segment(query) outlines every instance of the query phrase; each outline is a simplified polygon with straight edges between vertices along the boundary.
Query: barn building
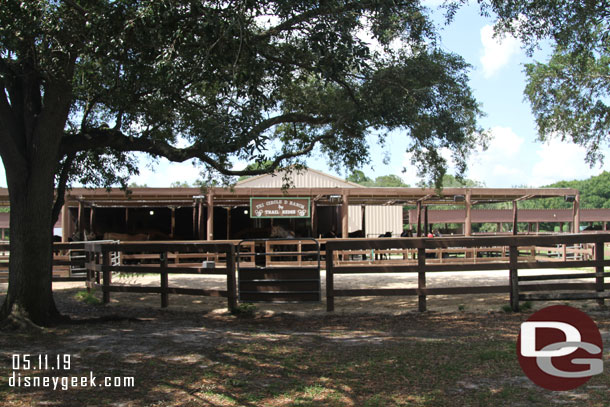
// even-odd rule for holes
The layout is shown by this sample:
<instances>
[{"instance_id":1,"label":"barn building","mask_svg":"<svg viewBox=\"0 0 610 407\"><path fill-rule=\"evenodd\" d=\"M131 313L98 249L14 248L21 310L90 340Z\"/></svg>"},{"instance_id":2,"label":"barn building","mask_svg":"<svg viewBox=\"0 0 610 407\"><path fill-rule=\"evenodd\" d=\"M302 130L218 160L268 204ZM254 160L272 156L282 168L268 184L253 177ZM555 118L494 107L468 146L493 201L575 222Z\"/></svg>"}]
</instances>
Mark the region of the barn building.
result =
<instances>
[{"instance_id":1,"label":"barn building","mask_svg":"<svg viewBox=\"0 0 610 407\"><path fill-rule=\"evenodd\" d=\"M518 218L516 201L527 199L553 197L562 197L573 202L573 208L562 215L575 231L580 229L581 215L579 190L567 188L530 189L520 188L446 188L440 192L430 188L390 188L366 187L311 169L283 174L249 177L230 188L134 188L127 192L118 190L74 188L67 193L64 208L56 227L61 229L62 242L74 239L155 240L236 240L245 238L270 237L273 229L280 229L298 237L377 237L381 235L397 237L403 232L403 225L411 224L414 231L424 232L426 223L443 222L432 218L426 222L428 205L461 205L464 209L452 212L452 220L458 219L463 225L463 235L472 235L472 222L477 221L476 204L495 202L514 202L510 222ZM9 225L8 214L0 212L0 227L6 236ZM8 191L0 188L0 206L8 206ZM610 213L595 213L601 219L586 217L588 221L609 221ZM418 208L411 211L407 219L403 219L403 209L406 205ZM290 187L284 189L285 177L290 177ZM505 222L506 213L496 222Z\"/></svg>"}]
</instances>

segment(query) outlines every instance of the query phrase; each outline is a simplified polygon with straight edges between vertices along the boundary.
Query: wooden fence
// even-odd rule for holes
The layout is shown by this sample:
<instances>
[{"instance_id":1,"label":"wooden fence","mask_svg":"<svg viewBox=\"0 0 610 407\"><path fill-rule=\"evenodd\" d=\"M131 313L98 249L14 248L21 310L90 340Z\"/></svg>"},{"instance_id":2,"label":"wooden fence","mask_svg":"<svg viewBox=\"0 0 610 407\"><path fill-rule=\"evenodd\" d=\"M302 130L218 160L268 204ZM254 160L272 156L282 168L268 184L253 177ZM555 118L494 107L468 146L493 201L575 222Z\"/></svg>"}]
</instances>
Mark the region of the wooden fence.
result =
<instances>
[{"instance_id":1,"label":"wooden fence","mask_svg":"<svg viewBox=\"0 0 610 407\"><path fill-rule=\"evenodd\" d=\"M605 266L610 266L610 260L604 260L604 245L610 242L610 233L577 234L471 237L348 239L318 240L321 246L320 255L325 258L327 311L334 310L335 297L360 296L418 296L419 310L425 311L427 296L497 293L509 293L511 307L517 311L520 301L544 300L596 299L601 303L610 296L609 285L605 283ZM169 294L181 294L226 297L229 309L235 309L237 301L235 250L236 242L225 241L221 242L135 242L123 243L96 242L86 243L58 243L54 245L54 281L86 280L89 288L98 287L102 290L104 302L109 303L111 292L159 293L162 307L167 307ZM361 273L413 273L417 275L417 288L396 288L334 289L335 276ZM487 286L453 287L426 287L426 273L481 271L485 270L507 270L506 284ZM311 267L312 242L298 242L287 240L265 242L264 254L267 267ZM168 274L205 274L226 276L226 290L215 290L169 286ZM112 284L113 273L159 274L159 287ZM592 272L543 273L539 275L519 276L519 270L532 269L559 269L564 268L593 268ZM241 260L246 267L255 267L256 250L252 242L242 242L240 249ZM8 273L8 244L0 245L0 278ZM274 255L281 252L281 245L290 245L291 260ZM590 279L590 282L568 282L577 279ZM83 255L74 256L77 251ZM82 274L74 272L82 269Z\"/></svg>"},{"instance_id":2,"label":"wooden fence","mask_svg":"<svg viewBox=\"0 0 610 407\"><path fill-rule=\"evenodd\" d=\"M604 244L610 241L610 234L575 234L570 235L479 237L463 238L421 238L330 241L326 243L326 283L327 311L334 311L335 297L382 296L418 296L418 309L425 312L427 296L496 293L509 293L511 309L519 310L519 301L546 300L595 299L602 304L604 298L610 297L610 292L605 291L610 285L604 283L604 266L610 266L610 260L604 259ZM397 288L387 289L375 288L334 290L335 276L360 273L416 273L418 277L418 288ZM493 286L445 287L426 287L426 272L462 272L483 270L508 270L506 284ZM593 273L544 274L533 276L519 276L519 269L534 269L588 268L595 269ZM593 278L593 283L549 283L521 284L526 282L576 279ZM507 254L494 257L478 257L478 252ZM459 254L455 258L448 257L451 253Z\"/></svg>"},{"instance_id":3,"label":"wooden fence","mask_svg":"<svg viewBox=\"0 0 610 407\"><path fill-rule=\"evenodd\" d=\"M85 265L84 243L79 242L73 243L54 243L53 248L53 281L86 281ZM0 244L0 283L4 283L8 282L8 273L10 257L10 244Z\"/></svg>"},{"instance_id":4,"label":"wooden fence","mask_svg":"<svg viewBox=\"0 0 610 407\"><path fill-rule=\"evenodd\" d=\"M161 297L161 307L167 307L169 294L179 294L221 297L226 297L230 311L236 308L237 301L235 273L235 246L230 243L148 243L123 243L119 244L97 243L85 243L85 250L87 254L87 288L101 288L104 303L108 303L112 292L160 293ZM200 288L169 287L169 274L226 275L226 290L212 290ZM112 273L158 274L160 278L160 285L155 287L136 285L112 285ZM112 265L112 256L121 253L121 261Z\"/></svg>"}]
</instances>

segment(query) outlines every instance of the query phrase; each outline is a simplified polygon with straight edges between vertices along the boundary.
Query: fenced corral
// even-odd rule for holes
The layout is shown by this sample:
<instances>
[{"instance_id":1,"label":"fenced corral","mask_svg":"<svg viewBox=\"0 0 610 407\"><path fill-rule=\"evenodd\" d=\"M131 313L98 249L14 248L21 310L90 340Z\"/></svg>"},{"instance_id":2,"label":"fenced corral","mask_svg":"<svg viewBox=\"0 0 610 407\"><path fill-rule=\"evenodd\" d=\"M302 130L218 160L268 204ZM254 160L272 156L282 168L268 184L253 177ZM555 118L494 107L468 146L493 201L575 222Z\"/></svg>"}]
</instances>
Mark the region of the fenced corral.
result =
<instances>
[{"instance_id":1,"label":"fenced corral","mask_svg":"<svg viewBox=\"0 0 610 407\"><path fill-rule=\"evenodd\" d=\"M605 276L604 267L610 265L610 260L604 260L604 245L610 241L610 234L576 234L572 235L447 238L354 240L330 241L326 243L326 283L327 311L334 311L335 297L381 296L418 296L418 309L425 312L427 296L436 295L448 295L510 293L510 305L513 310L519 310L519 301L596 299L601 303L610 296L610 292L605 291L610 285L604 283ZM360 273L415 273L418 277L418 288L366 289L350 289L334 290L334 283L337 275L347 275ZM437 272L462 272L484 270L507 270L506 285L455 287L426 287L426 273ZM563 268L594 268L592 273L544 274L534 276L519 276L519 269L559 269ZM539 283L546 280L593 279L593 282L553 283Z\"/></svg>"},{"instance_id":2,"label":"fenced corral","mask_svg":"<svg viewBox=\"0 0 610 407\"><path fill-rule=\"evenodd\" d=\"M332 239L300 239L199 242L121 242L103 241L54 245L53 281L85 281L88 288L96 287L101 290L104 302L108 304L112 292L152 293L160 294L162 307L168 306L170 294L226 297L229 309L234 309L238 302L317 302L323 298L323 282L320 278L320 259L326 271L326 289L327 311L333 311L336 297L417 296L420 311L427 310L427 296L458 296L466 294L509 294L511 309L518 310L520 301L534 301L595 299L601 304L610 296L604 267L610 266L610 260L605 260L604 247L610 240L610 233L595 234L420 238ZM495 280L477 281L448 286L443 279L425 278L430 273L456 272L462 273L495 271ZM170 275L208 275L215 281L211 287L208 279L198 288L189 277L187 285L170 286ZM0 277L7 281L9 258L9 244L0 245ZM158 275L159 285L135 285L127 276ZM382 288L373 279L359 278L369 274L385 275L400 275L399 282L384 279ZM335 282L350 274L359 283L335 290ZM506 271L506 279L499 283L497 279L502 271ZM226 290L224 279L213 279L213 275L226 277Z\"/></svg>"},{"instance_id":3,"label":"fenced corral","mask_svg":"<svg viewBox=\"0 0 610 407\"><path fill-rule=\"evenodd\" d=\"M86 281L84 242L75 242L73 243L54 243L53 248L53 272L52 277L53 281ZM10 243L0 244L0 283L8 283L8 276L10 257Z\"/></svg>"},{"instance_id":4,"label":"fenced corral","mask_svg":"<svg viewBox=\"0 0 610 407\"><path fill-rule=\"evenodd\" d=\"M101 288L104 303L110 302L110 296L112 292L154 293L161 294L161 307L167 307L169 303L169 294L176 294L221 297L226 297L230 311L236 308L235 247L233 243L123 243L119 244L97 243L85 243L85 250L87 257L87 288ZM203 288L181 287L173 287L169 285L169 274L226 275L226 290L212 290ZM113 284L113 277L115 273L130 274L159 274L159 285L155 287L138 285ZM117 253L121 254L119 263L113 264L112 259Z\"/></svg>"}]
</instances>

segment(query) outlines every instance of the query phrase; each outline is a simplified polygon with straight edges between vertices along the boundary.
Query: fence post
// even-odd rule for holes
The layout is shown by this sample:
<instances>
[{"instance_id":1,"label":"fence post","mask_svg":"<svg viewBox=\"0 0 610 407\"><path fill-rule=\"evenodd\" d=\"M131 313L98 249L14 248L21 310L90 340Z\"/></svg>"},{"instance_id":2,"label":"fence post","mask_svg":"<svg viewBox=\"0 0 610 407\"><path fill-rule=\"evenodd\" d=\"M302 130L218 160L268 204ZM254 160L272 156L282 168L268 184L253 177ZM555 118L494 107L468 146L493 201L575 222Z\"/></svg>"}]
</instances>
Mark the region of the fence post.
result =
<instances>
[{"instance_id":1,"label":"fence post","mask_svg":"<svg viewBox=\"0 0 610 407\"><path fill-rule=\"evenodd\" d=\"M510 303L511 309L515 312L519 312L519 297L518 274L518 246L511 245L509 248L509 269L510 291Z\"/></svg>"},{"instance_id":2,"label":"fence post","mask_svg":"<svg viewBox=\"0 0 610 407\"><path fill-rule=\"evenodd\" d=\"M234 244L229 244L226 254L227 292L228 304L228 308L230 312L234 312L237 308L237 296L236 273L236 252Z\"/></svg>"},{"instance_id":3,"label":"fence post","mask_svg":"<svg viewBox=\"0 0 610 407\"><path fill-rule=\"evenodd\" d=\"M334 254L332 248L329 248L329 244L327 241L326 248L326 286L327 308L327 312L334 311L334 285L333 264L333 260Z\"/></svg>"},{"instance_id":4,"label":"fence post","mask_svg":"<svg viewBox=\"0 0 610 407\"><path fill-rule=\"evenodd\" d=\"M419 247L418 250L418 290L425 290L426 286L425 268L426 256L426 251L425 247ZM427 307L426 300L426 295L421 293L421 291L418 297L418 308L419 312L425 312Z\"/></svg>"},{"instance_id":5,"label":"fence post","mask_svg":"<svg viewBox=\"0 0 610 407\"><path fill-rule=\"evenodd\" d=\"M111 283L111 273L109 268L110 266L110 254L105 248L101 247L102 253L102 259L103 281L103 288L102 286L103 294L103 303L107 305L110 301L110 294L109 287Z\"/></svg>"},{"instance_id":6,"label":"fence post","mask_svg":"<svg viewBox=\"0 0 610 407\"><path fill-rule=\"evenodd\" d=\"M167 308L168 306L169 285L168 282L168 253L169 252L165 251L160 254L160 280L161 286L161 308Z\"/></svg>"},{"instance_id":7,"label":"fence post","mask_svg":"<svg viewBox=\"0 0 610 407\"><path fill-rule=\"evenodd\" d=\"M604 265L596 265L595 269L596 279L596 292L604 292ZM601 242L595 242L595 261L599 262L603 261L605 257L604 248L605 245L603 241ZM604 298L598 298L597 303L601 306L605 304Z\"/></svg>"}]
</instances>

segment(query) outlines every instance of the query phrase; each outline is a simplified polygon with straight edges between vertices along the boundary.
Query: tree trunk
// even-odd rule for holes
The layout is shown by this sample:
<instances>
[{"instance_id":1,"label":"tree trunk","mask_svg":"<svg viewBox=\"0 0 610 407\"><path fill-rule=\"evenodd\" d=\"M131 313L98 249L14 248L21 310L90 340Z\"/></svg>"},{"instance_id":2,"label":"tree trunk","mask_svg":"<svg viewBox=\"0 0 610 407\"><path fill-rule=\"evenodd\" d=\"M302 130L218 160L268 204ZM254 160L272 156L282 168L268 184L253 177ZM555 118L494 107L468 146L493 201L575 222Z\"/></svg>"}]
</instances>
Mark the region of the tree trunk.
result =
<instances>
[{"instance_id":1,"label":"tree trunk","mask_svg":"<svg viewBox=\"0 0 610 407\"><path fill-rule=\"evenodd\" d=\"M50 166L40 163L30 168L26 176L22 173L18 176L11 176L11 172L7 171L10 201L10 256L8 293L0 312L0 320L8 319L11 323L21 325L30 321L37 325L47 326L62 319L54 302L52 291L52 230L53 226L52 217L54 174Z\"/></svg>"}]
</instances>

